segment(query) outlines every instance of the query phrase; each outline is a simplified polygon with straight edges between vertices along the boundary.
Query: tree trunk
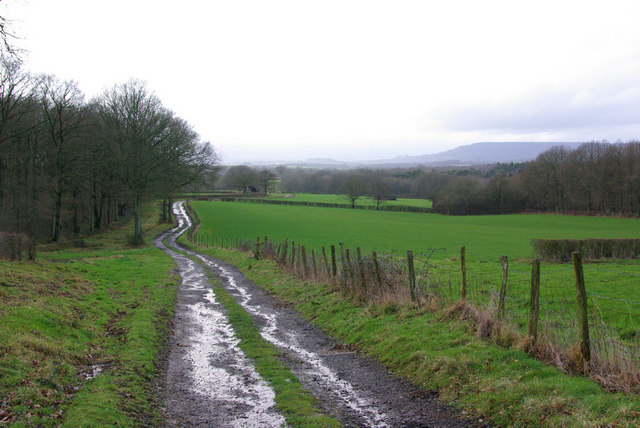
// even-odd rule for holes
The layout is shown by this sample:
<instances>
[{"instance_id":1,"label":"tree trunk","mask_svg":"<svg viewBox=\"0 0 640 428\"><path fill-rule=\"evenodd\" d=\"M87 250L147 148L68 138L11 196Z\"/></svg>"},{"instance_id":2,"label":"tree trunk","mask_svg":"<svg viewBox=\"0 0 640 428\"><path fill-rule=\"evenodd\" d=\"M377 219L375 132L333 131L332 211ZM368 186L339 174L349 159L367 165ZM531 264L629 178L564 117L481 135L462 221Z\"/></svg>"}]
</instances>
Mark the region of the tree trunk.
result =
<instances>
[{"instance_id":1,"label":"tree trunk","mask_svg":"<svg viewBox=\"0 0 640 428\"><path fill-rule=\"evenodd\" d=\"M169 221L169 218L167 212L167 207L168 203L166 197L162 202L162 222L165 223Z\"/></svg>"},{"instance_id":2,"label":"tree trunk","mask_svg":"<svg viewBox=\"0 0 640 428\"><path fill-rule=\"evenodd\" d=\"M105 225L106 227L110 227L111 221L111 213L112 205L111 196L109 193L107 196L106 208L105 217L106 215L105 221Z\"/></svg>"},{"instance_id":3,"label":"tree trunk","mask_svg":"<svg viewBox=\"0 0 640 428\"><path fill-rule=\"evenodd\" d=\"M74 236L78 236L80 234L79 217L78 209L78 205L75 194L74 196L73 203L72 211L73 209L72 220L72 227L74 235Z\"/></svg>"},{"instance_id":4,"label":"tree trunk","mask_svg":"<svg viewBox=\"0 0 640 428\"><path fill-rule=\"evenodd\" d=\"M133 241L134 245L140 245L142 242L142 238L141 215L141 196L137 195L135 199L134 214L134 232Z\"/></svg>"},{"instance_id":5,"label":"tree trunk","mask_svg":"<svg viewBox=\"0 0 640 428\"><path fill-rule=\"evenodd\" d=\"M57 191L56 194L56 198L54 212L54 227L52 239L53 242L59 243L61 239L61 218L62 196L62 192Z\"/></svg>"}]
</instances>

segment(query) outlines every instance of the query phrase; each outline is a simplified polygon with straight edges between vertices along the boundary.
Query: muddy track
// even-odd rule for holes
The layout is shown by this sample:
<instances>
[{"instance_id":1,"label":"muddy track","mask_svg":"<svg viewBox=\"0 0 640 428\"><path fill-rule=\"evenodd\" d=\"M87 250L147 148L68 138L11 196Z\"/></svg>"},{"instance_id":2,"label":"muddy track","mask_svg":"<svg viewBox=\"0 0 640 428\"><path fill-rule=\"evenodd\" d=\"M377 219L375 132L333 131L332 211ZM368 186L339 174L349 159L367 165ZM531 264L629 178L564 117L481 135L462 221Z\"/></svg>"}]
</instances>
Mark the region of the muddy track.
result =
<instances>
[{"instance_id":1,"label":"muddy track","mask_svg":"<svg viewBox=\"0 0 640 428\"><path fill-rule=\"evenodd\" d=\"M164 360L165 378L162 393L168 426L281 426L285 420L274 408L274 392L258 374L240 349L224 309L216 300L207 279L207 271L216 275L227 290L250 315L260 330L262 337L283 351L283 361L317 400L322 411L336 418L345 426L397 427L452 427L471 426L471 422L461 418L455 410L439 402L436 394L416 388L392 375L378 362L349 350L300 317L294 310L280 303L247 278L236 268L215 258L202 255L177 244L176 239L192 224L182 204L177 202L173 208L179 223L178 227L156 238L154 244L174 258L183 281L179 290L172 334Z\"/></svg>"}]
</instances>

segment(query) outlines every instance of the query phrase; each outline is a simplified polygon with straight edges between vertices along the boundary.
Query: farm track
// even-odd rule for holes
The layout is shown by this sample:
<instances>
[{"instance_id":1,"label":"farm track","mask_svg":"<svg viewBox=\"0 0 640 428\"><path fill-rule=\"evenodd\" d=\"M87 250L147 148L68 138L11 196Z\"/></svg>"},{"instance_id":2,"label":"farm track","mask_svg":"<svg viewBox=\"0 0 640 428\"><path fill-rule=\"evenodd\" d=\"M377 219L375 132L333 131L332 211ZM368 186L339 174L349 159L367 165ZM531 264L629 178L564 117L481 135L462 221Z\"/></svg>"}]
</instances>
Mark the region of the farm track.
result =
<instances>
[{"instance_id":1,"label":"farm track","mask_svg":"<svg viewBox=\"0 0 640 428\"><path fill-rule=\"evenodd\" d=\"M459 427L473 425L470 421L462 419L454 409L439 402L435 393L418 389L392 375L379 363L346 348L303 319L293 310L271 297L234 267L215 258L203 255L177 244L176 239L192 224L181 203L176 203L173 208L180 225L155 239L154 244L175 259L182 279L177 302L172 335L164 357L165 375L162 394L168 426L280 426L285 420L275 409L273 390L259 377L251 363L237 346L238 341L222 307L216 300L208 280L208 273L215 275L226 289L253 319L263 338L283 351L282 360L301 383L318 401L319 408L326 414L334 417L346 426L397 427Z\"/></svg>"}]
</instances>

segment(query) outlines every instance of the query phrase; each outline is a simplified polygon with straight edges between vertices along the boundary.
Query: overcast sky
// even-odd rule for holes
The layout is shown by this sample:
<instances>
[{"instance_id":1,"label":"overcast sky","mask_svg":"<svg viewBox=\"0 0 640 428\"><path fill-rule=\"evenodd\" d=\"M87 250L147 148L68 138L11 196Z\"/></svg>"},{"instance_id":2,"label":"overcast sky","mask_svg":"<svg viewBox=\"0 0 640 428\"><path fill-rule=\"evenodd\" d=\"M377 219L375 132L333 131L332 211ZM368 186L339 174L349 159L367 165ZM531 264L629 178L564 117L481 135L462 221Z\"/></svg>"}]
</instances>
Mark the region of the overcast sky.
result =
<instances>
[{"instance_id":1,"label":"overcast sky","mask_svg":"<svg viewBox=\"0 0 640 428\"><path fill-rule=\"evenodd\" d=\"M25 68L33 73L49 72L65 80L74 79L89 98L131 78L143 79L167 107L192 124L203 140L211 141L225 162L295 160L321 157L342 160L364 160L433 153L465 144L484 141L548 141L627 140L640 138L640 1L407 1L293 0L289 1L111 0L0 0L0 15L13 20L13 31L23 38L18 44L25 49Z\"/></svg>"}]
</instances>

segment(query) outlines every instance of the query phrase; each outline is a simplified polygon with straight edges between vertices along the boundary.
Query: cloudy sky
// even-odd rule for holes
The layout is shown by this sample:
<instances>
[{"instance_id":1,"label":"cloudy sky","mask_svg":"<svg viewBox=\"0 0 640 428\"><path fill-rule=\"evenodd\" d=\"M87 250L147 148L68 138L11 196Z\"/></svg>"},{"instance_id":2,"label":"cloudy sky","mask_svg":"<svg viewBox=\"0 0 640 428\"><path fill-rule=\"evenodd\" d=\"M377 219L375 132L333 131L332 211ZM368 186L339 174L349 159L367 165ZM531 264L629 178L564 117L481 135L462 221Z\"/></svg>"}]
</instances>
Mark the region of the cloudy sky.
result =
<instances>
[{"instance_id":1,"label":"cloudy sky","mask_svg":"<svg viewBox=\"0 0 640 428\"><path fill-rule=\"evenodd\" d=\"M143 0L0 0L0 15L10 19L24 49L26 70L75 80L89 98L131 78L143 79L168 107L192 124L203 140L211 141L226 162L320 158L363 160L432 153L479 141L548 141L627 140L640 138L640 1L479 1L271 0L183 1Z\"/></svg>"}]
</instances>

